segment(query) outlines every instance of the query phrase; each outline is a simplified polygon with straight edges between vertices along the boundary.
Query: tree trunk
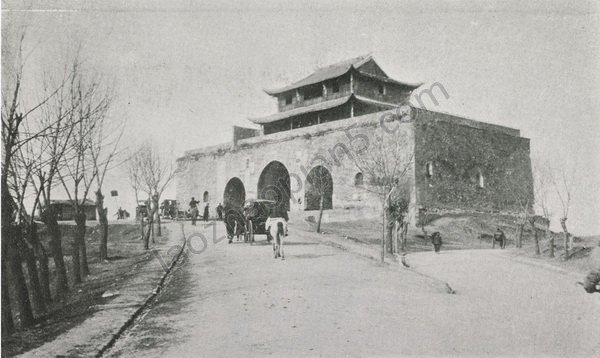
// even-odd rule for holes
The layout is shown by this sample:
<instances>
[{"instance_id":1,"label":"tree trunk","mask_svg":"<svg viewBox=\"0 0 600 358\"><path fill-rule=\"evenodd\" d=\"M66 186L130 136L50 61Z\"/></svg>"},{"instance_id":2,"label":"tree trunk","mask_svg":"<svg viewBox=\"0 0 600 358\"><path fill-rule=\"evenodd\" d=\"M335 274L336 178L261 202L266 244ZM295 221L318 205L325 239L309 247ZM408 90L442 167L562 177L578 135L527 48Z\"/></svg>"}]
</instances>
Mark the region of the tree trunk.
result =
<instances>
[{"instance_id":1,"label":"tree trunk","mask_svg":"<svg viewBox=\"0 0 600 358\"><path fill-rule=\"evenodd\" d=\"M392 216L388 209L386 212L385 224L386 232L386 239L388 250L389 253L393 254L393 225L394 225Z\"/></svg>"},{"instance_id":2,"label":"tree trunk","mask_svg":"<svg viewBox=\"0 0 600 358\"><path fill-rule=\"evenodd\" d=\"M45 299L39 273L40 273L37 264L36 249L39 245L39 240L37 234L37 226L34 221L28 228L27 232L29 244L30 246L25 247L24 251L28 273L30 286L30 290L34 311L39 315L45 314L46 310Z\"/></svg>"},{"instance_id":3,"label":"tree trunk","mask_svg":"<svg viewBox=\"0 0 600 358\"><path fill-rule=\"evenodd\" d=\"M9 262L10 278L11 276L15 288L17 299L17 308L19 313L20 323L22 328L31 326L34 322L30 299L23 271L22 263L22 259L18 243L22 238L22 232L20 227L15 225L10 225L8 240L9 252Z\"/></svg>"},{"instance_id":4,"label":"tree trunk","mask_svg":"<svg viewBox=\"0 0 600 358\"><path fill-rule=\"evenodd\" d=\"M45 302L51 302L52 300L51 292L50 287L50 275L48 258L47 253L42 244L38 241L37 255L39 262L40 283L42 296Z\"/></svg>"},{"instance_id":5,"label":"tree trunk","mask_svg":"<svg viewBox=\"0 0 600 358\"><path fill-rule=\"evenodd\" d=\"M395 222L394 220L392 234L393 247L393 251L394 253L398 253L399 251L400 243L399 232L400 228L396 220Z\"/></svg>"},{"instance_id":6,"label":"tree trunk","mask_svg":"<svg viewBox=\"0 0 600 358\"><path fill-rule=\"evenodd\" d=\"M89 274L87 263L86 246L85 248L86 217L84 213L79 213L74 215L74 219L76 223L76 231L74 241L78 250L77 256L79 261L79 267L80 283L83 278ZM75 254L73 257L74 264L75 262Z\"/></svg>"},{"instance_id":7,"label":"tree trunk","mask_svg":"<svg viewBox=\"0 0 600 358\"><path fill-rule=\"evenodd\" d=\"M2 210L0 210L1 219L0 222L0 229L1 233L0 237L1 245L1 264L2 272L0 273L1 281L1 302L2 310L1 314L2 326L2 337L6 336L14 331L14 324L10 300L9 289L12 279L10 279L8 260L10 256L9 254L11 223L13 221L14 209L14 202L8 189L7 172L7 163L3 162L0 187L1 193L0 197ZM5 157L8 157L8 153L4 152Z\"/></svg>"},{"instance_id":8,"label":"tree trunk","mask_svg":"<svg viewBox=\"0 0 600 358\"><path fill-rule=\"evenodd\" d=\"M43 315L46 310L45 303L42 296L36 259L35 254L33 247L29 247L28 245L23 245L22 255L23 255L27 270L27 274L29 285L29 290L33 311L38 315Z\"/></svg>"},{"instance_id":9,"label":"tree trunk","mask_svg":"<svg viewBox=\"0 0 600 358\"><path fill-rule=\"evenodd\" d=\"M153 225L153 223L151 219L150 220L150 215L148 215L148 219L149 219L146 232L144 236L143 237L144 248L145 250L149 250L149 246L150 236L152 231L151 229Z\"/></svg>"},{"instance_id":10,"label":"tree trunk","mask_svg":"<svg viewBox=\"0 0 600 358\"><path fill-rule=\"evenodd\" d=\"M140 223L140 234L141 234L140 238L143 240L145 236L144 229L144 218L140 213L139 217Z\"/></svg>"},{"instance_id":11,"label":"tree trunk","mask_svg":"<svg viewBox=\"0 0 600 358\"><path fill-rule=\"evenodd\" d=\"M386 230L385 219L385 213L386 209L384 204L384 206L382 214L382 229L381 248L381 260L382 264L384 262L385 254L385 234Z\"/></svg>"},{"instance_id":12,"label":"tree trunk","mask_svg":"<svg viewBox=\"0 0 600 358\"><path fill-rule=\"evenodd\" d=\"M12 315L12 309L10 303L9 286L8 256L8 240L5 234L7 231L7 226L5 223L2 227L2 253L1 264L2 268L1 281L1 303L2 337L5 337L14 332L14 323Z\"/></svg>"},{"instance_id":13,"label":"tree trunk","mask_svg":"<svg viewBox=\"0 0 600 358\"><path fill-rule=\"evenodd\" d=\"M100 225L99 253L99 257L101 262L108 259L107 245L108 235L108 227L107 208L104 208L104 197L100 189L96 192L96 208L98 216L98 220Z\"/></svg>"},{"instance_id":14,"label":"tree trunk","mask_svg":"<svg viewBox=\"0 0 600 358\"><path fill-rule=\"evenodd\" d=\"M534 232L534 236L536 248L536 255L540 255L541 254L540 250L539 237L538 231L534 226L533 230Z\"/></svg>"},{"instance_id":15,"label":"tree trunk","mask_svg":"<svg viewBox=\"0 0 600 358\"><path fill-rule=\"evenodd\" d=\"M566 224L567 218L564 218L564 217L560 219L560 223L563 230L564 238L564 245L565 255L565 259L569 259L569 250L568 241L569 233Z\"/></svg>"},{"instance_id":16,"label":"tree trunk","mask_svg":"<svg viewBox=\"0 0 600 358\"><path fill-rule=\"evenodd\" d=\"M80 258L79 241L76 234L72 239L71 244L72 250L71 248L72 254L72 266L73 284L77 284L81 283L81 277Z\"/></svg>"},{"instance_id":17,"label":"tree trunk","mask_svg":"<svg viewBox=\"0 0 600 358\"><path fill-rule=\"evenodd\" d=\"M155 219L157 227L156 232L156 236L161 237L162 235L161 221L161 217L159 207L159 200L158 196L154 196L153 198L156 218Z\"/></svg>"},{"instance_id":18,"label":"tree trunk","mask_svg":"<svg viewBox=\"0 0 600 358\"><path fill-rule=\"evenodd\" d=\"M160 237L162 236L161 221L160 213L158 213L157 216L156 221L157 219L157 236Z\"/></svg>"},{"instance_id":19,"label":"tree trunk","mask_svg":"<svg viewBox=\"0 0 600 358\"><path fill-rule=\"evenodd\" d=\"M155 238L155 232L154 228L155 224L153 219L149 227L150 228L151 236L151 240L154 245L156 243Z\"/></svg>"},{"instance_id":20,"label":"tree trunk","mask_svg":"<svg viewBox=\"0 0 600 358\"><path fill-rule=\"evenodd\" d=\"M319 212L319 216L318 218L316 232L319 233L320 233L321 227L322 218L323 210L323 206L324 196L323 193L320 197Z\"/></svg>"},{"instance_id":21,"label":"tree trunk","mask_svg":"<svg viewBox=\"0 0 600 358\"><path fill-rule=\"evenodd\" d=\"M56 214L53 208L48 208L43 213L42 220L47 226L50 236L50 249L55 266L56 276L56 295L60 301L65 295L68 290L68 283L66 269L66 265L65 265L61 242L61 235L60 228L57 221Z\"/></svg>"},{"instance_id":22,"label":"tree trunk","mask_svg":"<svg viewBox=\"0 0 600 358\"><path fill-rule=\"evenodd\" d=\"M554 256L555 258L554 247L554 238L549 232L549 228L547 227L545 231L545 236L546 240L549 236L550 237L549 241L550 247L549 257L553 258Z\"/></svg>"},{"instance_id":23,"label":"tree trunk","mask_svg":"<svg viewBox=\"0 0 600 358\"><path fill-rule=\"evenodd\" d=\"M161 236L160 222L159 207L159 199L158 194L156 194L151 197L152 205L152 218L153 222L155 225L152 225L152 243L155 243L155 231L154 226L157 224L156 234L157 236Z\"/></svg>"}]
</instances>

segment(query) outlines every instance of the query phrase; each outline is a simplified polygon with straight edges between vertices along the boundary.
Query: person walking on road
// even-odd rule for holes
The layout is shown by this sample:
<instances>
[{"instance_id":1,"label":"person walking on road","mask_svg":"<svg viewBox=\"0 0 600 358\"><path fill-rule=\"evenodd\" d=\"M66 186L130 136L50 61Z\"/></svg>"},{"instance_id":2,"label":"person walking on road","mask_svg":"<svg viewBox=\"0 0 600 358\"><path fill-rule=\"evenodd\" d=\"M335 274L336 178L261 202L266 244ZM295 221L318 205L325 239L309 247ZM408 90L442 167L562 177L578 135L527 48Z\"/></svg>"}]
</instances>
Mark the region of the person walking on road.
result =
<instances>
[{"instance_id":1,"label":"person walking on road","mask_svg":"<svg viewBox=\"0 0 600 358\"><path fill-rule=\"evenodd\" d=\"M224 222L226 227L228 242L230 244L232 243L234 235L236 235L239 242L239 237L242 233L244 229L244 221L242 213L230 206L226 206L224 209L225 213L224 218Z\"/></svg>"},{"instance_id":2,"label":"person walking on road","mask_svg":"<svg viewBox=\"0 0 600 358\"><path fill-rule=\"evenodd\" d=\"M501 227L497 227L497 231L494 233L493 238L493 248L495 248L495 245L497 241L501 249L504 249L505 247L506 241L506 237L504 233L500 228Z\"/></svg>"},{"instance_id":3,"label":"person walking on road","mask_svg":"<svg viewBox=\"0 0 600 358\"><path fill-rule=\"evenodd\" d=\"M207 203L204 209L203 217L204 221L208 221L209 213L209 204Z\"/></svg>"},{"instance_id":4,"label":"person walking on road","mask_svg":"<svg viewBox=\"0 0 600 358\"><path fill-rule=\"evenodd\" d=\"M190 212L192 221L192 225L196 225L196 220L199 214L199 212L197 206L199 202L193 197L192 197L190 202L189 204L190 208Z\"/></svg>"},{"instance_id":5,"label":"person walking on road","mask_svg":"<svg viewBox=\"0 0 600 358\"><path fill-rule=\"evenodd\" d=\"M434 232L431 236L432 243L434 247L434 251L437 253L439 253L442 245L442 238L440 233L438 232Z\"/></svg>"},{"instance_id":6,"label":"person walking on road","mask_svg":"<svg viewBox=\"0 0 600 358\"><path fill-rule=\"evenodd\" d=\"M216 209L218 218L220 220L224 219L222 218L223 212L223 207L220 202Z\"/></svg>"}]
</instances>

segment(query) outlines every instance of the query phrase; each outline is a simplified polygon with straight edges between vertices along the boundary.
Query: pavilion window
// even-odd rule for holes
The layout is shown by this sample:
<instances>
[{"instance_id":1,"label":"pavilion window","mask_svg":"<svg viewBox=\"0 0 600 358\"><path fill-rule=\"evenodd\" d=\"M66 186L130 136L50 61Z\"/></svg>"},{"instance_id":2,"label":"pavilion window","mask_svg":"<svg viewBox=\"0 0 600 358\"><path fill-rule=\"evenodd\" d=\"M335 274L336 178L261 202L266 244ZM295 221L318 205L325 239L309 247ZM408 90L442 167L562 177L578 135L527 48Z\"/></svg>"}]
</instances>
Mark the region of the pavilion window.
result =
<instances>
[{"instance_id":1,"label":"pavilion window","mask_svg":"<svg viewBox=\"0 0 600 358\"><path fill-rule=\"evenodd\" d=\"M304 95L304 100L309 100L315 98L321 97L323 92L322 91L322 86L319 84L316 85L308 86L304 89L303 93Z\"/></svg>"},{"instance_id":2,"label":"pavilion window","mask_svg":"<svg viewBox=\"0 0 600 358\"><path fill-rule=\"evenodd\" d=\"M338 82L336 81L335 80L332 84L332 93L339 93L340 91L340 86Z\"/></svg>"}]
</instances>

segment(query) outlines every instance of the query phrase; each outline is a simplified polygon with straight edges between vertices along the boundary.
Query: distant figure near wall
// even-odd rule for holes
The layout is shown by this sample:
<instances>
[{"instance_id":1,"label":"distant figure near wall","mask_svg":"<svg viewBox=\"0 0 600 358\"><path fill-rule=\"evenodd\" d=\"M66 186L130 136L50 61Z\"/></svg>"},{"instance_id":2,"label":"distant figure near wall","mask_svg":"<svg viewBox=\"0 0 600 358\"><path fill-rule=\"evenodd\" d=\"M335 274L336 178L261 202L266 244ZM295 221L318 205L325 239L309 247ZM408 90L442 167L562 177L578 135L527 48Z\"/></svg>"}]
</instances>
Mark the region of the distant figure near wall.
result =
<instances>
[{"instance_id":1,"label":"distant figure near wall","mask_svg":"<svg viewBox=\"0 0 600 358\"><path fill-rule=\"evenodd\" d=\"M434 251L437 253L439 253L441 249L442 243L442 238L440 233L438 232L434 232L431 236L432 243L434 247Z\"/></svg>"},{"instance_id":2,"label":"distant figure near wall","mask_svg":"<svg viewBox=\"0 0 600 358\"><path fill-rule=\"evenodd\" d=\"M498 227L496 232L494 233L493 240L493 247L494 249L497 242L502 250L503 249L505 248L506 241L506 237L503 231Z\"/></svg>"},{"instance_id":3,"label":"distant figure near wall","mask_svg":"<svg viewBox=\"0 0 600 358\"><path fill-rule=\"evenodd\" d=\"M223 212L223 207L220 202L216 208L217 215L219 220L222 220Z\"/></svg>"},{"instance_id":4,"label":"distant figure near wall","mask_svg":"<svg viewBox=\"0 0 600 358\"><path fill-rule=\"evenodd\" d=\"M204 207L203 219L204 221L208 221L209 213L209 204L206 204L205 209Z\"/></svg>"},{"instance_id":5,"label":"distant figure near wall","mask_svg":"<svg viewBox=\"0 0 600 358\"><path fill-rule=\"evenodd\" d=\"M192 221L192 225L196 225L196 220L199 214L198 207L197 209L197 204L199 203L193 196L189 204L190 208L190 212Z\"/></svg>"}]
</instances>

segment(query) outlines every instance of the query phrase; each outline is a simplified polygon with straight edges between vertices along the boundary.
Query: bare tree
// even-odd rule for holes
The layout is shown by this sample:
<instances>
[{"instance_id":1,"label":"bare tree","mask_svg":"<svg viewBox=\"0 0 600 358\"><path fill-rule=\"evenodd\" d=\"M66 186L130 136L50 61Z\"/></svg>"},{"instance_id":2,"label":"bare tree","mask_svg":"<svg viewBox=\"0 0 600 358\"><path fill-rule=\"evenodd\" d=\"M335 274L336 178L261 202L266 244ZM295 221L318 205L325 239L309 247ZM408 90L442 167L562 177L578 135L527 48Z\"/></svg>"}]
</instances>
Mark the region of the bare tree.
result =
<instances>
[{"instance_id":1,"label":"bare tree","mask_svg":"<svg viewBox=\"0 0 600 358\"><path fill-rule=\"evenodd\" d=\"M333 184L331 176L328 170L323 166L318 166L311 170L306 179L307 183L306 189L307 193L313 193L316 198L308 197L306 201L317 199L319 202L319 216L317 222L316 232L320 232L323 212L325 205L325 199L328 194L331 194Z\"/></svg>"},{"instance_id":2,"label":"bare tree","mask_svg":"<svg viewBox=\"0 0 600 358\"><path fill-rule=\"evenodd\" d=\"M155 219L157 222L157 236L161 235L160 217L158 214L158 210L160 198L165 189L175 177L176 170L172 162L168 161L162 157L157 148L151 142L144 142L138 149L129 161L129 165L130 179L134 179L132 186L140 186L142 191L146 193L148 197L148 202L152 203L151 210L148 214L148 219L149 227L144 237L144 249L149 249L149 241Z\"/></svg>"},{"instance_id":3,"label":"bare tree","mask_svg":"<svg viewBox=\"0 0 600 358\"><path fill-rule=\"evenodd\" d=\"M93 154L97 145L96 140L109 107L111 98L109 92L104 87L99 77L86 73L77 56L72 65L72 71L73 75L68 88L69 101L72 117L77 124L69 140L69 145L73 150L73 155L65 158L57 173L61 183L74 210L74 218L77 228L75 237L72 243L73 267L74 283L80 283L82 278L88 275L87 253L85 240L86 226L86 215L84 210L91 187L99 174L98 170L104 169L96 163Z\"/></svg>"},{"instance_id":4,"label":"bare tree","mask_svg":"<svg viewBox=\"0 0 600 358\"><path fill-rule=\"evenodd\" d=\"M142 213L138 212L139 206L139 194L142 189L142 164L140 163L141 155L135 153L128 158L127 167L127 174L131 187L134 191L136 206L136 219L139 218L140 220L140 233L142 240L144 237L144 219Z\"/></svg>"},{"instance_id":5,"label":"bare tree","mask_svg":"<svg viewBox=\"0 0 600 358\"><path fill-rule=\"evenodd\" d=\"M571 205L573 185L573 179L575 176L575 172L576 164L572 170L563 165L560 170L555 171L551 175L551 181L560 203L561 209L561 213L560 222L564 237L564 241L565 259L569 259L569 250L573 248L572 236L569 232L566 223L568 218L570 205Z\"/></svg>"},{"instance_id":6,"label":"bare tree","mask_svg":"<svg viewBox=\"0 0 600 358\"><path fill-rule=\"evenodd\" d=\"M10 299L8 292L10 286L14 287L17 299L15 303L21 326L25 327L34 323L27 285L21 263L24 257L27 265L32 295L39 312L45 311L39 294L43 290L38 279L34 252L37 245L29 240L38 240L30 225L33 221L25 209L24 201L31 177L40 165L33 160L26 160L25 152L32 141L40 140L48 135L53 124L39 122L39 111L62 89L64 82L59 84L52 90L46 93L42 99L32 106L26 106L23 101L23 82L25 63L23 56L23 45L26 32L19 28L11 29L3 26L2 57L2 139L3 147L1 180L2 216L2 267L7 274L2 274L2 322L3 334L11 332L14 328ZM8 282L8 276L12 282Z\"/></svg>"},{"instance_id":7,"label":"bare tree","mask_svg":"<svg viewBox=\"0 0 600 358\"><path fill-rule=\"evenodd\" d=\"M48 135L40 138L40 143L36 148L37 152L32 156L40 159L41 167L32 179L32 185L40 201L36 203L39 208L41 219L47 227L50 235L50 249L56 270L55 279L56 296L59 300L64 297L68 289L68 282L62 247L62 234L58 222L58 214L51 204L53 190L59 185L58 174L65 164L73 157L75 148L71 145L71 139L76 128L79 124L78 119L73 114L76 109L70 101L70 87L74 74L67 64L63 69L63 78L58 80L49 74L44 82L46 91L53 87L54 83L58 81L62 83L60 89L44 109L41 117L42 125L50 129Z\"/></svg>"},{"instance_id":8,"label":"bare tree","mask_svg":"<svg viewBox=\"0 0 600 358\"><path fill-rule=\"evenodd\" d=\"M510 179L500 184L503 187L506 198L506 206L512 206L513 213L516 215L514 237L515 248L522 248L523 241L523 237L526 227L534 218L534 212L533 208L534 202L534 190L530 179L523 177L516 177L513 175Z\"/></svg>"},{"instance_id":9,"label":"bare tree","mask_svg":"<svg viewBox=\"0 0 600 358\"><path fill-rule=\"evenodd\" d=\"M382 244L381 259L383 263L386 250L386 240L390 253L392 249L392 237L394 222L394 210L400 200L408 200L408 198L403 198L402 194L408 191L403 189L408 186L407 175L413 166L413 152L410 148L411 139L408 132L400 130L400 124L392 132L383 126L377 130L372 139L361 148L355 151L354 160L356 166L363 174L366 181L364 189L377 195L381 201L382 211ZM390 116L385 118L395 120L396 116Z\"/></svg>"},{"instance_id":10,"label":"bare tree","mask_svg":"<svg viewBox=\"0 0 600 358\"><path fill-rule=\"evenodd\" d=\"M33 183L33 176L35 172L40 170L41 163L35 153L34 148L38 146L37 140L29 141L18 149L11 164L9 184L11 193L16 205L17 224L20 228L21 254L25 262L28 274L29 290L34 310L39 315L44 314L46 310L45 302L50 300L48 263L45 251L38 238L37 231L37 226L33 218L33 214L39 202L39 194L30 189ZM34 196L34 206L29 214L24 201L30 197L30 191ZM37 265L38 258L40 263L40 271ZM24 122L24 128L29 127Z\"/></svg>"},{"instance_id":11,"label":"bare tree","mask_svg":"<svg viewBox=\"0 0 600 358\"><path fill-rule=\"evenodd\" d=\"M97 126L97 130L93 133L90 151L93 166L96 173L96 182L97 188L95 193L96 201L96 207L100 229L99 253L100 261L106 260L108 257L107 242L108 244L108 225L107 208L104 207L104 196L102 192L102 188L107 171L111 168L111 164L114 164L118 152L119 146L124 130L124 124L118 126L118 128L108 128L108 132L104 127L106 123L104 120L100 120ZM107 95L107 107L112 100Z\"/></svg>"},{"instance_id":12,"label":"bare tree","mask_svg":"<svg viewBox=\"0 0 600 358\"><path fill-rule=\"evenodd\" d=\"M542 161L540 158L534 158L533 173L534 182L535 204L536 210L545 221L546 228L544 234L545 238L549 241L549 256L554 258L554 238L549 232L550 215L551 215L549 208L549 194L552 183L551 171L547 163ZM537 255L541 253L538 235L537 231L535 231L536 251Z\"/></svg>"}]
</instances>

